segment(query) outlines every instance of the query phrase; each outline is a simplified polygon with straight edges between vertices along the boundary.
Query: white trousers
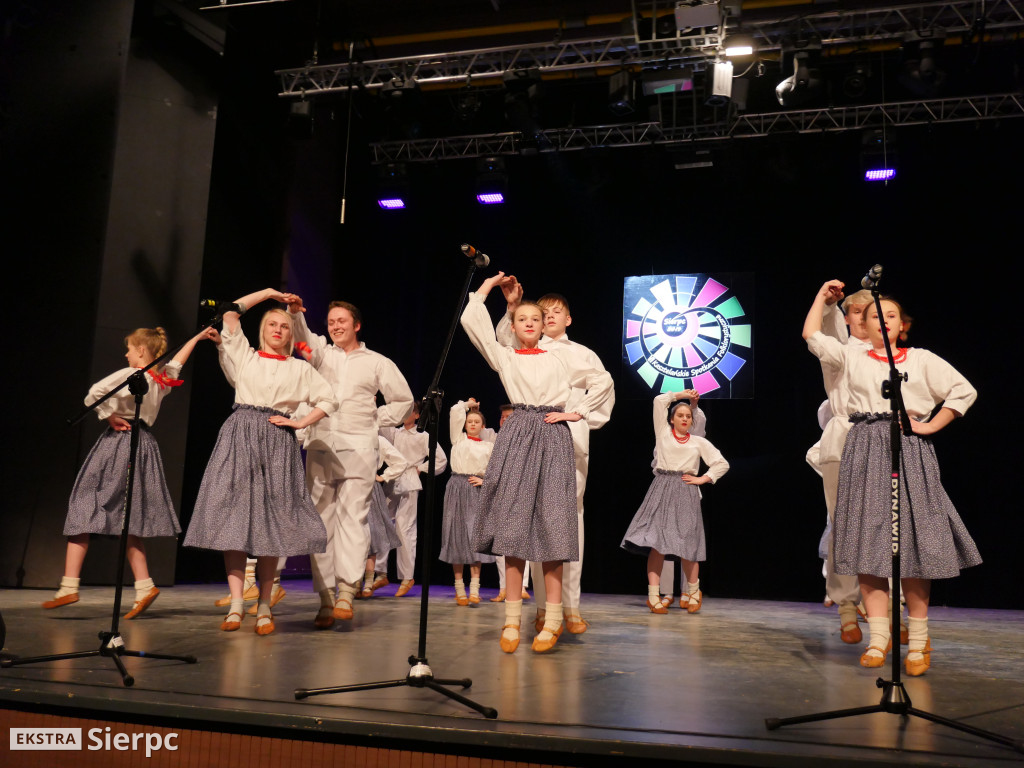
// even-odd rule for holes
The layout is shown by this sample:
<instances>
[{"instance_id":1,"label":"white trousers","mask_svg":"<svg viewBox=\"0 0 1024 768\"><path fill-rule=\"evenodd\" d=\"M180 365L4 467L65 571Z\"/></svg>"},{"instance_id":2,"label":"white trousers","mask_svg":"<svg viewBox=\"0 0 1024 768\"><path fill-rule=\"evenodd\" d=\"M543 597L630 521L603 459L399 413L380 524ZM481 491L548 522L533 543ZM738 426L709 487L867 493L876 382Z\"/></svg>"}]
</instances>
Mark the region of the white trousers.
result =
<instances>
[{"instance_id":1,"label":"white trousers","mask_svg":"<svg viewBox=\"0 0 1024 768\"><path fill-rule=\"evenodd\" d=\"M589 455L574 451L576 470L576 486L579 559L575 561L565 562L563 568L561 601L564 610L579 610L581 594L581 579L584 551L584 509L583 500L586 486L589 462ZM530 563L533 575L535 600L539 608L547 600L541 563Z\"/></svg>"},{"instance_id":2,"label":"white trousers","mask_svg":"<svg viewBox=\"0 0 1024 768\"><path fill-rule=\"evenodd\" d=\"M834 548L835 508L837 503L840 462L828 462L820 465L822 476L826 506L831 533L828 539L828 556L825 566L826 591L830 599L837 604L848 602L859 602L861 598L858 578L853 575L842 575L834 572Z\"/></svg>"},{"instance_id":3,"label":"white trousers","mask_svg":"<svg viewBox=\"0 0 1024 768\"><path fill-rule=\"evenodd\" d=\"M419 491L411 491L406 493L387 495L388 509L395 526L401 545L396 551L396 562L398 578L403 581L413 579L417 547L417 515ZM375 571L387 574L387 553L376 556Z\"/></svg>"},{"instance_id":4,"label":"white trousers","mask_svg":"<svg viewBox=\"0 0 1024 768\"><path fill-rule=\"evenodd\" d=\"M327 548L325 553L314 553L311 558L315 589L319 592L328 589L333 590L339 582L357 586L363 575L370 544L369 530L367 521L378 458L376 450L343 450L334 452L320 451L307 452L306 477L312 500L321 516L327 531Z\"/></svg>"}]
</instances>

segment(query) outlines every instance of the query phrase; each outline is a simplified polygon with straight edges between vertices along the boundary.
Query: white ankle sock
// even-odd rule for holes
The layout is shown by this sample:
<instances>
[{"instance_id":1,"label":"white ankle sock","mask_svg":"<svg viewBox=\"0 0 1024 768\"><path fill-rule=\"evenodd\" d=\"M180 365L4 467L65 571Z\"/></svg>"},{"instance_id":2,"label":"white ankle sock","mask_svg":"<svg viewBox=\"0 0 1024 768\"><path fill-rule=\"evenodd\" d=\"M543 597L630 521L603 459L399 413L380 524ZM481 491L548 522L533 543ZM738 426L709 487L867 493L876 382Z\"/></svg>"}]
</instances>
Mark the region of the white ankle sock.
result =
<instances>
[{"instance_id":1,"label":"white ankle sock","mask_svg":"<svg viewBox=\"0 0 1024 768\"><path fill-rule=\"evenodd\" d=\"M340 582L338 585L338 596L335 603L342 601L347 601L350 608L353 604L353 602L356 591L356 585L348 584L344 582Z\"/></svg>"},{"instance_id":2,"label":"white ankle sock","mask_svg":"<svg viewBox=\"0 0 1024 768\"><path fill-rule=\"evenodd\" d=\"M888 617L873 617L869 616L867 621L869 626L869 645L875 647L865 652L870 656L882 659L885 655L885 650L888 646L891 636Z\"/></svg>"},{"instance_id":3,"label":"white ankle sock","mask_svg":"<svg viewBox=\"0 0 1024 768\"><path fill-rule=\"evenodd\" d=\"M244 600L232 600L232 601L229 607L228 617L233 613L239 616L233 620L241 621L241 617L244 613Z\"/></svg>"},{"instance_id":4,"label":"white ankle sock","mask_svg":"<svg viewBox=\"0 0 1024 768\"><path fill-rule=\"evenodd\" d=\"M661 599L660 590L660 585L656 585L648 584L648 599L651 604L655 604L659 603Z\"/></svg>"},{"instance_id":5,"label":"white ankle sock","mask_svg":"<svg viewBox=\"0 0 1024 768\"><path fill-rule=\"evenodd\" d=\"M74 577L63 576L61 580L59 589L55 592L55 598L60 598L75 593L79 591L80 578Z\"/></svg>"},{"instance_id":6,"label":"white ankle sock","mask_svg":"<svg viewBox=\"0 0 1024 768\"><path fill-rule=\"evenodd\" d=\"M518 636L518 629L521 623L522 611L522 599L515 601L506 599L505 604L505 619L504 624L509 625L514 625L515 630L509 629L503 630L502 637L508 640L515 640Z\"/></svg>"},{"instance_id":7,"label":"white ankle sock","mask_svg":"<svg viewBox=\"0 0 1024 768\"><path fill-rule=\"evenodd\" d=\"M928 617L922 618L909 617L908 621L909 643L909 652L907 658L916 661L918 661L923 658L923 652L926 646L928 639Z\"/></svg>"},{"instance_id":8,"label":"white ankle sock","mask_svg":"<svg viewBox=\"0 0 1024 768\"><path fill-rule=\"evenodd\" d=\"M691 597L697 594L700 590L700 581L698 578L694 583L686 582L686 593L690 595Z\"/></svg>"},{"instance_id":9,"label":"white ankle sock","mask_svg":"<svg viewBox=\"0 0 1024 768\"><path fill-rule=\"evenodd\" d=\"M154 582L152 578L148 578L143 580L136 580L134 583L134 587L136 591L135 601L137 602L143 600L155 586Z\"/></svg>"},{"instance_id":10,"label":"white ankle sock","mask_svg":"<svg viewBox=\"0 0 1024 768\"><path fill-rule=\"evenodd\" d=\"M470 584L470 595L475 597L479 596L480 585L480 581L479 577L471 577Z\"/></svg>"},{"instance_id":11,"label":"white ankle sock","mask_svg":"<svg viewBox=\"0 0 1024 768\"><path fill-rule=\"evenodd\" d=\"M563 607L561 603L546 603L545 608L545 620L542 631L538 634L538 638L545 641L549 639L557 633L563 621Z\"/></svg>"},{"instance_id":12,"label":"white ankle sock","mask_svg":"<svg viewBox=\"0 0 1024 768\"><path fill-rule=\"evenodd\" d=\"M457 597L466 598L466 592L465 585L463 579L456 579L454 582L454 586L455 592Z\"/></svg>"}]
</instances>

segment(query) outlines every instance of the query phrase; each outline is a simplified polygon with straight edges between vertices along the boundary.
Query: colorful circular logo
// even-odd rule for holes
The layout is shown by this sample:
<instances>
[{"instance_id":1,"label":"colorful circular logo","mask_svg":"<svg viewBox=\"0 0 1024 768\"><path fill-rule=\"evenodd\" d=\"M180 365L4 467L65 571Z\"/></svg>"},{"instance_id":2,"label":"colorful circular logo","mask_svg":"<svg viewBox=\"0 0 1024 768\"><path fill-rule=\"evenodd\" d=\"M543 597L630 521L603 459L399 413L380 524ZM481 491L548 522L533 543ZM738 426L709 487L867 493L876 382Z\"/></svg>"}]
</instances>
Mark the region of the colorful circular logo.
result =
<instances>
[{"instance_id":1,"label":"colorful circular logo","mask_svg":"<svg viewBox=\"0 0 1024 768\"><path fill-rule=\"evenodd\" d=\"M706 275L647 276L626 278L624 293L624 356L630 367L653 389L663 392L694 388L702 394L718 390L728 383L730 389L747 360L750 349L750 323L736 323L747 316L738 299L725 284ZM732 391L729 396L750 396Z\"/></svg>"}]
</instances>

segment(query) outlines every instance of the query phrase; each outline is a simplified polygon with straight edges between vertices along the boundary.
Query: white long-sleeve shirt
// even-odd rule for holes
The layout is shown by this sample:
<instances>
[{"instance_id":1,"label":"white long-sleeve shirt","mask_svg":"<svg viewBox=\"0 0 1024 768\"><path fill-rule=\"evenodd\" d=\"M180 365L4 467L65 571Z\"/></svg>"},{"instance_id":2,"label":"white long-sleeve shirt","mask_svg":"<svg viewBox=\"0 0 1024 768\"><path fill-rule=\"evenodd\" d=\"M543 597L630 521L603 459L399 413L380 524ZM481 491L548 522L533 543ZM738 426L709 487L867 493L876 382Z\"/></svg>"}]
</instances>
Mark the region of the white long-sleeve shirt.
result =
<instances>
[{"instance_id":1,"label":"white long-sleeve shirt","mask_svg":"<svg viewBox=\"0 0 1024 768\"><path fill-rule=\"evenodd\" d=\"M453 473L480 476L484 475L494 446L493 439L472 439L463 430L467 414L466 402L458 401L450 410L451 465Z\"/></svg>"},{"instance_id":2,"label":"white long-sleeve shirt","mask_svg":"<svg viewBox=\"0 0 1024 768\"><path fill-rule=\"evenodd\" d=\"M689 437L682 444L676 439L673 429L667 419L668 409L673 401L674 393L664 393L655 397L653 407L653 422L656 439L656 459L657 469L684 474L698 475L701 458L708 466L707 474L714 484L729 470L729 464L714 445L705 438L689 433Z\"/></svg>"},{"instance_id":3,"label":"white long-sleeve shirt","mask_svg":"<svg viewBox=\"0 0 1024 768\"><path fill-rule=\"evenodd\" d=\"M828 404L831 411L831 418L824 427L820 445L819 462L824 463L840 461L845 441L851 427L848 416L855 411L849 411L848 392L844 384L842 371L835 368L822 361L822 374ZM841 344L857 349L870 350L870 344L849 334L844 315L837 305L826 305L823 310L822 323L822 333Z\"/></svg>"},{"instance_id":4,"label":"white long-sleeve shirt","mask_svg":"<svg viewBox=\"0 0 1024 768\"><path fill-rule=\"evenodd\" d=\"M407 463L407 467L400 480L395 487L395 492L404 493L423 489L419 476L421 472L426 472L428 468L429 446L429 436L427 432L418 431L415 426L411 430L399 425L399 427L382 427L379 431L379 435L394 446L404 457ZM435 451L435 475L440 475L447 467L447 457L439 443Z\"/></svg>"},{"instance_id":5,"label":"white long-sleeve shirt","mask_svg":"<svg viewBox=\"0 0 1024 768\"><path fill-rule=\"evenodd\" d=\"M143 397L140 407L140 418L147 426L152 426L156 419L163 399L174 388L166 384L162 384L147 372L148 391ZM95 412L100 421L115 415L130 421L135 415L135 402L134 397L127 386L95 408ZM84 402L88 405L105 395L141 369L132 367L125 367L105 377L91 386ZM178 379L182 365L172 360L163 368L163 374L172 379Z\"/></svg>"},{"instance_id":6,"label":"white long-sleeve shirt","mask_svg":"<svg viewBox=\"0 0 1024 768\"><path fill-rule=\"evenodd\" d=\"M896 364L897 370L909 376L900 388L908 416L917 421L925 421L937 405L942 404L960 415L964 414L977 398L977 392L967 379L942 358L924 349L907 348L905 360ZM841 375L841 385L845 390L848 413L884 413L893 410L890 401L881 395L881 383L889 378L888 361L875 359L868 353L872 350L843 344L817 331L807 341L809 349L828 367Z\"/></svg>"},{"instance_id":7,"label":"white long-sleeve shirt","mask_svg":"<svg viewBox=\"0 0 1024 768\"><path fill-rule=\"evenodd\" d=\"M585 419L596 409L602 406L613 391L613 382L607 371L587 363L557 346L534 354L519 354L527 350L516 350L501 344L496 340L494 327L481 296L475 292L470 294L468 303L461 317L461 324L472 342L493 370L498 373L510 402L532 405L566 407L574 387L586 393L573 410Z\"/></svg>"},{"instance_id":8,"label":"white long-sleeve shirt","mask_svg":"<svg viewBox=\"0 0 1024 768\"><path fill-rule=\"evenodd\" d=\"M301 403L321 409L329 416L338 410L338 403L328 382L313 367L293 357L282 360L262 356L250 346L239 324L233 333L225 328L222 332L222 346L231 363L235 378L235 403L271 408L293 417Z\"/></svg>"},{"instance_id":9,"label":"white long-sleeve shirt","mask_svg":"<svg viewBox=\"0 0 1024 768\"><path fill-rule=\"evenodd\" d=\"M409 465L402 453L383 437L378 435L378 448L380 461L378 465L378 471L386 482L392 482L398 478L408 469ZM386 462L387 466L381 474L380 469Z\"/></svg>"},{"instance_id":10,"label":"white long-sleeve shirt","mask_svg":"<svg viewBox=\"0 0 1024 768\"><path fill-rule=\"evenodd\" d=\"M330 384L339 403L337 411L310 428L307 443L320 442L334 449L377 450L378 429L401 424L413 407L413 396L405 378L391 360L366 348L365 343L348 353L334 345L326 337L310 333L302 313L289 313L295 342L306 342L312 349L311 364ZM385 405L377 407L376 396L379 391L384 397Z\"/></svg>"}]
</instances>

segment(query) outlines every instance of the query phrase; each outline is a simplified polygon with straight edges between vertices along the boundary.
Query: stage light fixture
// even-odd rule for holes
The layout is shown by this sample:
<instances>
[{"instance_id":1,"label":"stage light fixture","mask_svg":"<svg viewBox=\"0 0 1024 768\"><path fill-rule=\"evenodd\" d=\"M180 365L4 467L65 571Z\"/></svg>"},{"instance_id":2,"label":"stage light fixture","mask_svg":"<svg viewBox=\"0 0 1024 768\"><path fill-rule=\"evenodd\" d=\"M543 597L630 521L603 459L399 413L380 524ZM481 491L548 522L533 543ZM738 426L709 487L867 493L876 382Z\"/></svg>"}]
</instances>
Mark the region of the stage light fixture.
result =
<instances>
[{"instance_id":1,"label":"stage light fixture","mask_svg":"<svg viewBox=\"0 0 1024 768\"><path fill-rule=\"evenodd\" d=\"M863 179L868 182L883 181L887 182L896 178L897 172L897 155L894 138L883 129L872 129L864 132L862 136L862 147L860 157Z\"/></svg>"},{"instance_id":2,"label":"stage light fixture","mask_svg":"<svg viewBox=\"0 0 1024 768\"><path fill-rule=\"evenodd\" d=\"M927 33L912 33L904 39L903 50L904 62L898 77L900 83L909 90L921 97L930 97L936 95L945 83L946 73L938 63L938 53L945 41L945 32L941 30L932 30Z\"/></svg>"},{"instance_id":3,"label":"stage light fixture","mask_svg":"<svg viewBox=\"0 0 1024 768\"><path fill-rule=\"evenodd\" d=\"M635 112L635 84L630 71L623 70L612 75L609 79L609 99L608 104L609 108L614 114L622 116Z\"/></svg>"},{"instance_id":4,"label":"stage light fixture","mask_svg":"<svg viewBox=\"0 0 1024 768\"><path fill-rule=\"evenodd\" d=\"M487 156L478 159L476 165L476 198L479 204L486 205L502 204L506 201L507 191L507 174L503 158L495 156Z\"/></svg>"},{"instance_id":5,"label":"stage light fixture","mask_svg":"<svg viewBox=\"0 0 1024 768\"><path fill-rule=\"evenodd\" d=\"M871 75L871 70L868 62L857 62L852 67L844 76L842 84L842 89L845 96L852 98L858 98L863 96L866 92L868 81Z\"/></svg>"},{"instance_id":6,"label":"stage light fixture","mask_svg":"<svg viewBox=\"0 0 1024 768\"><path fill-rule=\"evenodd\" d=\"M776 86L776 96L779 103L785 107L797 106L807 102L822 91L823 81L820 71L814 66L815 58L821 51L821 40L803 40L783 49L783 60L791 56L793 72Z\"/></svg>"},{"instance_id":7,"label":"stage light fixture","mask_svg":"<svg viewBox=\"0 0 1024 768\"><path fill-rule=\"evenodd\" d=\"M718 27L721 22L721 12L719 0L684 0L675 4L675 22L677 30L686 30L695 28Z\"/></svg>"},{"instance_id":8,"label":"stage light fixture","mask_svg":"<svg viewBox=\"0 0 1024 768\"><path fill-rule=\"evenodd\" d=\"M731 101L733 82L733 63L729 61L719 61L714 62L713 66L709 68L708 73L710 80L710 88L708 97L705 102L706 106L717 107L725 106Z\"/></svg>"},{"instance_id":9,"label":"stage light fixture","mask_svg":"<svg viewBox=\"0 0 1024 768\"><path fill-rule=\"evenodd\" d=\"M755 42L753 36L745 33L733 33L724 39L723 48L723 52L726 57L733 58L739 58L753 55L756 50Z\"/></svg>"},{"instance_id":10,"label":"stage light fixture","mask_svg":"<svg viewBox=\"0 0 1024 768\"><path fill-rule=\"evenodd\" d=\"M380 208L387 210L400 210L406 208L406 201L409 191L409 186L407 170L404 163L387 163L377 167L377 201Z\"/></svg>"}]
</instances>

